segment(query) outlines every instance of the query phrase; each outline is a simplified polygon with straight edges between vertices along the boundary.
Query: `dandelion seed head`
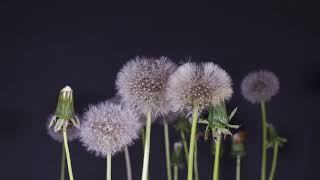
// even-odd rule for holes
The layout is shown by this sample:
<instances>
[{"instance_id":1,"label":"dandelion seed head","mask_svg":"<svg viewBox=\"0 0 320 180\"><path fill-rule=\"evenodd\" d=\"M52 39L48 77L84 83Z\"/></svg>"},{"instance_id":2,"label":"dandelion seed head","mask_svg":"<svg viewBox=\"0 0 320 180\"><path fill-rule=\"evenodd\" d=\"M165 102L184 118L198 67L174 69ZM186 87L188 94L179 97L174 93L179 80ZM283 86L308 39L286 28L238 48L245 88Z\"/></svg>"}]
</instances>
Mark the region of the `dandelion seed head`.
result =
<instances>
[{"instance_id":1,"label":"dandelion seed head","mask_svg":"<svg viewBox=\"0 0 320 180\"><path fill-rule=\"evenodd\" d=\"M214 106L225 100L229 100L233 94L231 78L225 71L215 64L210 62L198 64L189 62L182 65L170 76L168 86L167 93L167 97L173 110L176 111L186 109L189 111L192 109L193 105L197 105L201 109L211 106Z\"/></svg>"},{"instance_id":2,"label":"dandelion seed head","mask_svg":"<svg viewBox=\"0 0 320 180\"><path fill-rule=\"evenodd\" d=\"M176 65L169 60L167 57L154 58L136 57L129 61L120 71L117 76L116 85L118 92L122 99L122 101L129 105L131 107L139 111L144 114L147 114L149 108L153 114L163 114L167 113L169 109L168 104L165 97L165 93L167 85L167 81L169 77L176 69Z\"/></svg>"},{"instance_id":3,"label":"dandelion seed head","mask_svg":"<svg viewBox=\"0 0 320 180\"><path fill-rule=\"evenodd\" d=\"M243 95L245 99L252 103L259 103L263 101L266 102L268 101L274 96L278 93L280 86L279 80L275 74L269 71L264 70L260 70L260 71L253 72L248 74L243 80L241 86L242 95Z\"/></svg>"},{"instance_id":4,"label":"dandelion seed head","mask_svg":"<svg viewBox=\"0 0 320 180\"><path fill-rule=\"evenodd\" d=\"M85 113L83 117L84 121L80 129L80 139L83 144L87 149L88 151L93 152L98 156L102 156L104 157L109 154L114 154L122 150L124 147L132 144L134 140L138 138L141 126L138 120L138 116L132 111L121 104L117 104L107 101L97 105L91 106L89 108Z\"/></svg>"}]
</instances>

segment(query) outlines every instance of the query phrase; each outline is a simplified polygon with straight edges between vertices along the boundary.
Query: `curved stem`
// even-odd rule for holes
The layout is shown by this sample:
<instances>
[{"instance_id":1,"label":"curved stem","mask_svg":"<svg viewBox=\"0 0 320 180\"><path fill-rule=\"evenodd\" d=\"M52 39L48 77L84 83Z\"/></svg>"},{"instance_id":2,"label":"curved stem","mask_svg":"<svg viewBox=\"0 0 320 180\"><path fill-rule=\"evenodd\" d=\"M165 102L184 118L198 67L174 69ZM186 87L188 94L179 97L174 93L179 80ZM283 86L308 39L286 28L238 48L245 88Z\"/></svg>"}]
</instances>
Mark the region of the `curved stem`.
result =
<instances>
[{"instance_id":1,"label":"curved stem","mask_svg":"<svg viewBox=\"0 0 320 180\"><path fill-rule=\"evenodd\" d=\"M64 144L66 156L68 169L69 177L70 180L74 180L72 168L72 164L71 160L70 155L68 144L67 135L67 130L65 127L63 130Z\"/></svg>"},{"instance_id":2,"label":"curved stem","mask_svg":"<svg viewBox=\"0 0 320 180\"><path fill-rule=\"evenodd\" d=\"M164 122L164 131L165 147L166 159L167 175L167 180L172 180L171 171L171 165L170 154L170 150L169 135L168 124L165 120Z\"/></svg>"},{"instance_id":3,"label":"curved stem","mask_svg":"<svg viewBox=\"0 0 320 180\"><path fill-rule=\"evenodd\" d=\"M65 178L65 165L66 161L65 152L64 144L62 144L62 148L61 161L61 167L60 176L60 180L64 180Z\"/></svg>"},{"instance_id":4,"label":"curved stem","mask_svg":"<svg viewBox=\"0 0 320 180\"><path fill-rule=\"evenodd\" d=\"M220 154L221 138L222 137L217 137L217 139L215 141L215 156L214 167L213 176L213 180L218 180L219 178L219 168Z\"/></svg>"},{"instance_id":5,"label":"curved stem","mask_svg":"<svg viewBox=\"0 0 320 180\"><path fill-rule=\"evenodd\" d=\"M112 163L112 158L111 154L107 154L107 167L106 176L106 180L111 180L111 171L112 167L110 166L112 166L111 161Z\"/></svg>"},{"instance_id":6,"label":"curved stem","mask_svg":"<svg viewBox=\"0 0 320 180\"><path fill-rule=\"evenodd\" d=\"M198 150L197 141L197 136L195 139L195 144L194 159L194 174L195 180L199 180L198 165L198 152L197 148Z\"/></svg>"},{"instance_id":7,"label":"curved stem","mask_svg":"<svg viewBox=\"0 0 320 180\"><path fill-rule=\"evenodd\" d=\"M126 165L127 175L127 180L132 180L132 173L131 164L129 151L127 145L124 150L125 154Z\"/></svg>"},{"instance_id":8,"label":"curved stem","mask_svg":"<svg viewBox=\"0 0 320 180\"><path fill-rule=\"evenodd\" d=\"M261 180L265 180L266 178L266 172L267 154L267 126L266 113L266 109L265 102L261 102L261 106L262 122L262 152L261 169Z\"/></svg>"},{"instance_id":9,"label":"curved stem","mask_svg":"<svg viewBox=\"0 0 320 180\"><path fill-rule=\"evenodd\" d=\"M174 180L178 180L178 166L176 164L174 167Z\"/></svg>"},{"instance_id":10,"label":"curved stem","mask_svg":"<svg viewBox=\"0 0 320 180\"><path fill-rule=\"evenodd\" d=\"M193 168L194 154L195 144L196 132L198 116L198 106L196 105L194 105L193 110L193 118L191 131L190 144L189 148L188 165L188 180L192 180L193 178Z\"/></svg>"},{"instance_id":11,"label":"curved stem","mask_svg":"<svg viewBox=\"0 0 320 180\"><path fill-rule=\"evenodd\" d=\"M278 155L279 144L277 143L275 143L274 148L273 157L271 170L269 178L269 180L273 180L275 173L277 161Z\"/></svg>"},{"instance_id":12,"label":"curved stem","mask_svg":"<svg viewBox=\"0 0 320 180\"><path fill-rule=\"evenodd\" d=\"M150 149L150 144L151 128L151 111L149 110L147 114L146 131L145 139L144 154L143 166L142 175L142 180L147 180L148 174L149 159Z\"/></svg>"},{"instance_id":13,"label":"curved stem","mask_svg":"<svg viewBox=\"0 0 320 180\"><path fill-rule=\"evenodd\" d=\"M241 166L241 158L238 154L237 158L236 169L236 180L240 180L240 172L241 168L240 170Z\"/></svg>"},{"instance_id":14,"label":"curved stem","mask_svg":"<svg viewBox=\"0 0 320 180\"><path fill-rule=\"evenodd\" d=\"M188 150L188 146L187 141L185 137L185 135L183 131L181 131L180 134L181 134L182 142L184 147L184 151L186 158L186 163L188 163L188 153L189 155Z\"/></svg>"}]
</instances>

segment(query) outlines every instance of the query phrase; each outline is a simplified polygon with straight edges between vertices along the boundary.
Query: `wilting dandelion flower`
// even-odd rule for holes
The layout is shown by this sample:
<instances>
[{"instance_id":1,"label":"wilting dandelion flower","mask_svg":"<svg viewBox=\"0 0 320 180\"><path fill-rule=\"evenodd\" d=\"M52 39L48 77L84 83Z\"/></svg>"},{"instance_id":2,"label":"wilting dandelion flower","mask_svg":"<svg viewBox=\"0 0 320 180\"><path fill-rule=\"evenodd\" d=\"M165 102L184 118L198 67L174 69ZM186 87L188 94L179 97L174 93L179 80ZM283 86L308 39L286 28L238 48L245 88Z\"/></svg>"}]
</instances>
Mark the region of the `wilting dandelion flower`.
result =
<instances>
[{"instance_id":1,"label":"wilting dandelion flower","mask_svg":"<svg viewBox=\"0 0 320 180\"><path fill-rule=\"evenodd\" d=\"M270 100L271 98L272 97L278 93L280 84L278 79L276 75L273 73L269 71L264 70L260 70L260 71L249 73L243 80L241 85L242 95L243 95L245 99L252 103L259 103L263 101L265 102Z\"/></svg>"},{"instance_id":2,"label":"wilting dandelion flower","mask_svg":"<svg viewBox=\"0 0 320 180\"><path fill-rule=\"evenodd\" d=\"M55 132L53 127L50 127L48 126L51 120L53 115L50 115L48 119L46 124L47 130L48 135L54 140L60 143L63 143L63 135L61 130L57 132ZM76 140L79 136L79 129L74 126L69 126L67 132L68 130L67 136L67 140L70 142Z\"/></svg>"},{"instance_id":3,"label":"wilting dandelion flower","mask_svg":"<svg viewBox=\"0 0 320 180\"><path fill-rule=\"evenodd\" d=\"M116 86L118 90L118 94L122 97L123 102L127 103L130 106L145 114L150 110L153 114L162 113L167 113L168 110L167 103L165 96L165 93L167 85L167 81L169 77L176 69L176 65L167 58L166 57L154 58L136 57L123 66L123 67L118 74L116 82Z\"/></svg>"},{"instance_id":4,"label":"wilting dandelion flower","mask_svg":"<svg viewBox=\"0 0 320 180\"><path fill-rule=\"evenodd\" d=\"M169 100L173 110L177 110L186 109L191 110L194 105L198 106L200 109L216 105L225 100L230 99L233 92L232 87L231 79L229 75L225 71L215 64L210 62L198 64L189 62L182 65L170 76L167 94Z\"/></svg>"},{"instance_id":5,"label":"wilting dandelion flower","mask_svg":"<svg viewBox=\"0 0 320 180\"><path fill-rule=\"evenodd\" d=\"M80 122L78 118L75 114L74 105L73 95L73 91L70 86L65 86L60 92L56 109L55 113L52 116L48 126L50 128L54 127L53 128L54 132L59 134L62 133L63 135L63 140L64 144L63 149L63 154L62 159L64 162L64 154L65 154L67 162L69 175L70 179L73 180L73 176L71 159L68 144L68 136L69 132L66 132L74 127L79 128L80 124ZM64 177L64 168L62 165L61 170L63 170L60 177ZM64 165L63 161L62 164Z\"/></svg>"},{"instance_id":6,"label":"wilting dandelion flower","mask_svg":"<svg viewBox=\"0 0 320 180\"><path fill-rule=\"evenodd\" d=\"M134 139L138 138L138 134L140 129L140 124L136 114L128 108L124 108L121 104L117 104L111 103L107 101L94 106L90 106L88 110L84 115L83 119L84 119L83 125L81 126L80 137L81 141L85 147L87 147L88 151L93 151L97 156L101 155L102 156L112 155L120 151L128 145L132 144Z\"/></svg>"}]
</instances>

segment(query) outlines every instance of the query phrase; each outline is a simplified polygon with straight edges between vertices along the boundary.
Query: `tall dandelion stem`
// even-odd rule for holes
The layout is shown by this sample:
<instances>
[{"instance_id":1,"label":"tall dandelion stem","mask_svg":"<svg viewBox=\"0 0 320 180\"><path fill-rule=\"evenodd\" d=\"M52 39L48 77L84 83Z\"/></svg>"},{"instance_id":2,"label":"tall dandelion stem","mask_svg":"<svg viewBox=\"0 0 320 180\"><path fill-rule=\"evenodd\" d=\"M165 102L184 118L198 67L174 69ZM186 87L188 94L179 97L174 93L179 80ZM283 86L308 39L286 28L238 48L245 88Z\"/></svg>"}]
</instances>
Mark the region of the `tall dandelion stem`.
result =
<instances>
[{"instance_id":1,"label":"tall dandelion stem","mask_svg":"<svg viewBox=\"0 0 320 180\"><path fill-rule=\"evenodd\" d=\"M147 114L146 131L145 141L144 154L143 166L142 175L142 180L147 180L148 172L149 159L150 149L150 144L151 128L151 111L149 110Z\"/></svg>"},{"instance_id":2,"label":"tall dandelion stem","mask_svg":"<svg viewBox=\"0 0 320 180\"><path fill-rule=\"evenodd\" d=\"M195 180L199 180L198 165L198 152L197 137L195 140L195 144L194 159L194 174Z\"/></svg>"},{"instance_id":3,"label":"tall dandelion stem","mask_svg":"<svg viewBox=\"0 0 320 180\"><path fill-rule=\"evenodd\" d=\"M261 180L266 180L266 172L267 154L267 127L266 112L266 108L265 103L263 100L261 103L262 122L262 152L261 169Z\"/></svg>"},{"instance_id":4,"label":"tall dandelion stem","mask_svg":"<svg viewBox=\"0 0 320 180\"><path fill-rule=\"evenodd\" d=\"M127 145L124 149L126 164L127 176L127 180L132 180L132 173L131 164L129 151Z\"/></svg>"},{"instance_id":5,"label":"tall dandelion stem","mask_svg":"<svg viewBox=\"0 0 320 180\"><path fill-rule=\"evenodd\" d=\"M199 106L195 105L193 107L193 118L191 131L190 144L189 149L188 166L188 180L192 180L193 178L193 168L194 156L195 144L196 132L198 116L198 107Z\"/></svg>"},{"instance_id":6,"label":"tall dandelion stem","mask_svg":"<svg viewBox=\"0 0 320 180\"><path fill-rule=\"evenodd\" d=\"M174 180L178 180L178 166L176 164L174 167Z\"/></svg>"},{"instance_id":7,"label":"tall dandelion stem","mask_svg":"<svg viewBox=\"0 0 320 180\"><path fill-rule=\"evenodd\" d=\"M71 160L70 155L68 144L67 135L67 129L65 128L63 128L63 132L64 144L66 156L68 169L69 177L70 180L74 180L72 168L72 164Z\"/></svg>"},{"instance_id":8,"label":"tall dandelion stem","mask_svg":"<svg viewBox=\"0 0 320 180\"><path fill-rule=\"evenodd\" d=\"M65 165L66 161L65 150L64 146L62 143L62 147L61 162L61 169L60 176L60 180L64 180L65 178Z\"/></svg>"},{"instance_id":9,"label":"tall dandelion stem","mask_svg":"<svg viewBox=\"0 0 320 180\"><path fill-rule=\"evenodd\" d=\"M237 156L236 167L236 180L240 180L240 176L241 164L241 156L239 155Z\"/></svg>"},{"instance_id":10,"label":"tall dandelion stem","mask_svg":"<svg viewBox=\"0 0 320 180\"><path fill-rule=\"evenodd\" d=\"M168 124L165 120L164 122L164 130L165 146L166 159L167 175L167 180L172 180L171 169L170 151L169 135Z\"/></svg>"},{"instance_id":11,"label":"tall dandelion stem","mask_svg":"<svg viewBox=\"0 0 320 180\"><path fill-rule=\"evenodd\" d=\"M188 146L187 141L185 135L186 134L182 131L179 133L181 133L181 137L184 148L184 153L186 157L186 161L188 164L188 153L189 155L188 150Z\"/></svg>"},{"instance_id":12,"label":"tall dandelion stem","mask_svg":"<svg viewBox=\"0 0 320 180\"><path fill-rule=\"evenodd\" d=\"M279 144L277 143L276 142L274 146L273 157L271 171L270 173L269 180L273 180L275 173L277 161L278 156Z\"/></svg>"},{"instance_id":13,"label":"tall dandelion stem","mask_svg":"<svg viewBox=\"0 0 320 180\"><path fill-rule=\"evenodd\" d=\"M215 141L215 158L214 165L213 176L213 180L218 180L219 178L219 169L220 155L221 141L221 137L217 137L217 139Z\"/></svg>"},{"instance_id":14,"label":"tall dandelion stem","mask_svg":"<svg viewBox=\"0 0 320 180\"><path fill-rule=\"evenodd\" d=\"M106 176L106 180L111 180L111 176L112 166L112 157L110 153L107 155L107 165Z\"/></svg>"}]
</instances>

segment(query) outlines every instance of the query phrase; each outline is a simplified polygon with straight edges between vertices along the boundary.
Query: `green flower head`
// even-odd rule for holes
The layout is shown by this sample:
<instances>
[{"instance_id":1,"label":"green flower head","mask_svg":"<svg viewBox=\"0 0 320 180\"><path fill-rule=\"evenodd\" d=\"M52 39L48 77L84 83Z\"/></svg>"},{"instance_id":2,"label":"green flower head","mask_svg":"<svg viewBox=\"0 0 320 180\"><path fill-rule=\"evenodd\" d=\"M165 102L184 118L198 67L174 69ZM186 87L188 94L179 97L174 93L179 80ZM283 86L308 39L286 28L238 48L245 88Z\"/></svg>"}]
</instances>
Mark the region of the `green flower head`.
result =
<instances>
[{"instance_id":1,"label":"green flower head","mask_svg":"<svg viewBox=\"0 0 320 180\"><path fill-rule=\"evenodd\" d=\"M57 132L61 130L62 128L66 129L69 125L72 125L78 128L80 127L80 122L77 116L75 115L73 97L73 92L70 86L65 86L60 92L58 102L55 113L52 118L50 122L49 127L53 126L54 123L54 131Z\"/></svg>"}]
</instances>

